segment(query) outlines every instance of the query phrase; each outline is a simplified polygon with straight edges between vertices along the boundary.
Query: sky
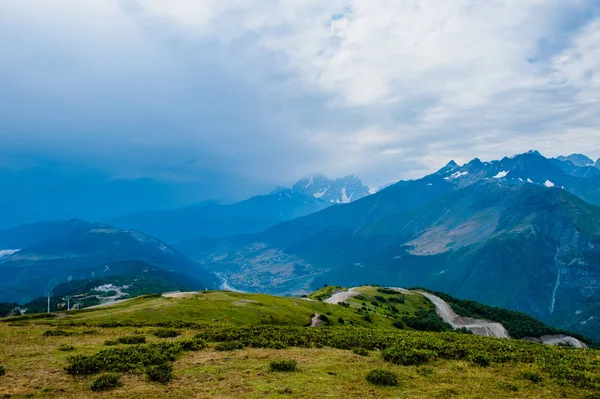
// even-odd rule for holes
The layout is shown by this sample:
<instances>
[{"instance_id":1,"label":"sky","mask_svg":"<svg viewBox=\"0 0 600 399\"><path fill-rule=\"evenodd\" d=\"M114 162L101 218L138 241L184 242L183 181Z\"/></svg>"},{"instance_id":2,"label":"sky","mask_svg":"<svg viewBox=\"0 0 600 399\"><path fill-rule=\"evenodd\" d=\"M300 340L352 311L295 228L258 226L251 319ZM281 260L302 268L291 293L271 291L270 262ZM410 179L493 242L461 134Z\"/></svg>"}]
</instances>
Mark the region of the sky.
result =
<instances>
[{"instance_id":1,"label":"sky","mask_svg":"<svg viewBox=\"0 0 600 399\"><path fill-rule=\"evenodd\" d=\"M538 148L546 157L582 151L596 160L600 155L600 0L254 0L52 0L2 0L0 10L0 177L11 175L25 194L33 182L44 181L49 187L78 186L87 180L90 193L102 192L101 184L92 188L94 179L111 182L113 188L132 181L153 186L143 191L145 198L168 197L160 206L175 206L207 198L240 199L318 172L334 177L355 174L372 187L433 172L452 159L462 164L477 156L485 161Z\"/></svg>"}]
</instances>

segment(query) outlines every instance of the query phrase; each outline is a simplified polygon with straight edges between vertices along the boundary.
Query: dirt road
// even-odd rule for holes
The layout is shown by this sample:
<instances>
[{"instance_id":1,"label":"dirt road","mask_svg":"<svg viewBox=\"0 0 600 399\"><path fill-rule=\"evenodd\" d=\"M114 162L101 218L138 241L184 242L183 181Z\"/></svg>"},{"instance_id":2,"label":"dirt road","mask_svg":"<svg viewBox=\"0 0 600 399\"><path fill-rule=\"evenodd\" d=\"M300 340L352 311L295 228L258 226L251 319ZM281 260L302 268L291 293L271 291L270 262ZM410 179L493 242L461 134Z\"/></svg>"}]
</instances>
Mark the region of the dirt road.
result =
<instances>
[{"instance_id":1,"label":"dirt road","mask_svg":"<svg viewBox=\"0 0 600 399\"><path fill-rule=\"evenodd\" d=\"M455 313L448 303L447 303L442 299L430 293L422 291L416 291L419 293L428 298L436 307L436 312L441 318L455 329L466 328L471 331L476 335L486 336L500 338L510 338L509 334L502 324L495 322L460 316Z\"/></svg>"}]
</instances>

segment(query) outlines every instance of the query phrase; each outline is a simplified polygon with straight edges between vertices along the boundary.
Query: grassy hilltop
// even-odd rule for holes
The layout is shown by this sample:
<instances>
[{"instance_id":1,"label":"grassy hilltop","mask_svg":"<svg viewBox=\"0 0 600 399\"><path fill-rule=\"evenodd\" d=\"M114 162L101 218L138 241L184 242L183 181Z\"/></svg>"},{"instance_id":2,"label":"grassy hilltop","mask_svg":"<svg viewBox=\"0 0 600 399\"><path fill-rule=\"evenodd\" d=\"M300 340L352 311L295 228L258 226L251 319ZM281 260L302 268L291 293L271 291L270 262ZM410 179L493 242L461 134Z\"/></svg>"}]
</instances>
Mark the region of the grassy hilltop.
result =
<instances>
[{"instance_id":1,"label":"grassy hilltop","mask_svg":"<svg viewBox=\"0 0 600 399\"><path fill-rule=\"evenodd\" d=\"M375 287L361 287L357 296L337 305L321 302L342 288L328 287L305 298L292 298L214 291L170 297L150 296L131 299L110 307L60 313L54 317L32 316L6 319L0 325L0 375L0 397L21 398L191 398L303 398L307 397L342 398L600 398L600 351L541 345L517 340L502 340L452 332L424 332L415 330L425 319L427 327L445 329L431 315L433 307L422 295L391 294ZM321 327L306 327L318 319Z\"/></svg>"}]
</instances>

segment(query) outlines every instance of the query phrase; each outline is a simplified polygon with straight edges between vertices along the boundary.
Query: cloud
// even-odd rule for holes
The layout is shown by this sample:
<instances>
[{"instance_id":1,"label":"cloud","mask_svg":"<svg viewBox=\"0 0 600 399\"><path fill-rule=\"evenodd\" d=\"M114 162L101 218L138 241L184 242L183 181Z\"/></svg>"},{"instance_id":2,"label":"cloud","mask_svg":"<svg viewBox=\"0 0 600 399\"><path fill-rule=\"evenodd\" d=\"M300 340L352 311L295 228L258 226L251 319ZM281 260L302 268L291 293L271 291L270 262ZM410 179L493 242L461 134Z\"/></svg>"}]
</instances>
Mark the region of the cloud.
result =
<instances>
[{"instance_id":1,"label":"cloud","mask_svg":"<svg viewBox=\"0 0 600 399\"><path fill-rule=\"evenodd\" d=\"M232 195L243 181L248 193L319 171L334 176L355 173L374 186L431 172L452 158L465 162L476 156L488 159L536 148L548 155L584 151L594 158L600 156L599 124L600 8L595 1L527 0L413 0L251 1L186 0L170 2L155 0L58 0L53 2L8 0L0 4L0 50L9 57L0 66L1 101L0 126L5 151L61 157L108 171L117 178L142 176L168 181L210 180L215 174L228 183L210 185L218 195Z\"/></svg>"}]
</instances>

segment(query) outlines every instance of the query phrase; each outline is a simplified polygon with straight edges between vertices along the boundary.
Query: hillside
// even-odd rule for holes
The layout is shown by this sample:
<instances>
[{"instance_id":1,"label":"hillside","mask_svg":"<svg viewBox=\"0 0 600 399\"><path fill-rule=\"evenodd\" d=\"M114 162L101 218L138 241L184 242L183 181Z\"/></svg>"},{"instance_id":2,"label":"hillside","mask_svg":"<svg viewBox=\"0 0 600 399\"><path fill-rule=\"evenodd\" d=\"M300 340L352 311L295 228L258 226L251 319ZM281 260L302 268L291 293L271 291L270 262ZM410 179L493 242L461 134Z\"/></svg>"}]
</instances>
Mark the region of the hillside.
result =
<instances>
[{"instance_id":1,"label":"hillside","mask_svg":"<svg viewBox=\"0 0 600 399\"><path fill-rule=\"evenodd\" d=\"M161 241L134 230L120 230L107 225L82 222L67 222L68 228L62 223L52 223L56 230L49 228L47 223L41 223L43 233L32 243L32 236L24 236L23 240L15 242L19 251L0 258L0 301L25 303L35 298L50 294L54 288L62 283L74 280L118 274L122 272L126 275L127 263L121 262L140 261L173 273L189 276L189 282L195 284L193 288L215 288L218 284L216 277L196 263ZM26 230L35 230L35 226L29 225ZM117 269L112 271L111 266Z\"/></svg>"},{"instance_id":2,"label":"hillside","mask_svg":"<svg viewBox=\"0 0 600 399\"><path fill-rule=\"evenodd\" d=\"M278 225L262 233L207 243L187 242L178 248L208 268L225 274L232 286L245 290L300 294L326 284L352 286L365 282L403 286L420 286L488 304L525 312L561 328L569 328L576 331L589 333L578 312L590 307L600 281L600 208L592 205L565 190L540 184L522 183L518 179L498 178L481 179L463 184L447 177L457 166L450 164L443 171L419 180L399 183L361 200ZM549 160L535 154L525 154L524 166L532 159L544 163ZM594 317L589 309L586 317Z\"/></svg>"},{"instance_id":3,"label":"hillside","mask_svg":"<svg viewBox=\"0 0 600 399\"><path fill-rule=\"evenodd\" d=\"M393 325L394 321L411 319L428 320L433 305L418 293L404 294L378 287L359 287L343 305L324 303L336 295L351 292L339 287L327 287L306 298L289 298L215 291L150 296L127 300L110 307L61 313L55 318L22 317L7 319L0 326L0 362L5 374L0 376L0 394L16 397L70 398L89 397L96 386L105 387L106 391L94 393L94 397L147 398L274 397L337 397L360 398L486 397L591 398L600 386L600 373L595 365L600 359L597 350L556 347L516 340L489 338L454 332L417 332L407 323L399 329ZM365 378L373 369L385 370L396 377L397 386L375 385ZM295 360L295 371L280 373L270 362ZM307 327L315 313L324 316L319 327ZM109 375L119 381L114 388L106 385ZM95 381L101 378L106 384L100 385Z\"/></svg>"}]
</instances>

